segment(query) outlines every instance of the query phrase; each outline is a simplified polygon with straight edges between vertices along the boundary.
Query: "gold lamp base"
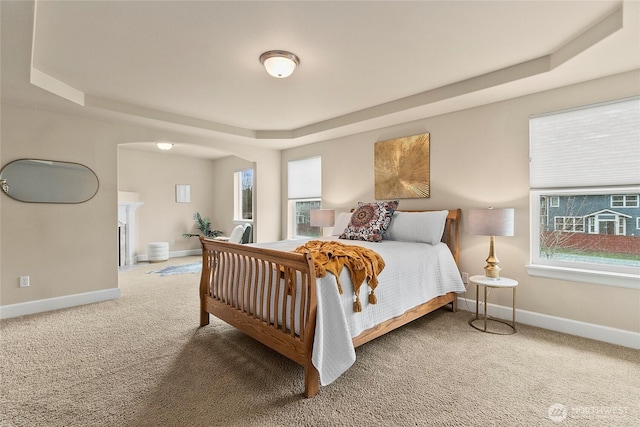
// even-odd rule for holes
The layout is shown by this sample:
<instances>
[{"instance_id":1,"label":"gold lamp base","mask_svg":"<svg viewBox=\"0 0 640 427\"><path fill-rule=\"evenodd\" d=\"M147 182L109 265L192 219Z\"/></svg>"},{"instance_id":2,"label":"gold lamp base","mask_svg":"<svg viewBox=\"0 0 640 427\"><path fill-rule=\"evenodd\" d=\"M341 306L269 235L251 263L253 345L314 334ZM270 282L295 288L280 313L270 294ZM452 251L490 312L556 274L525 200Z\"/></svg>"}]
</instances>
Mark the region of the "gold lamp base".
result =
<instances>
[{"instance_id":1,"label":"gold lamp base","mask_svg":"<svg viewBox=\"0 0 640 427\"><path fill-rule=\"evenodd\" d=\"M490 235L490 249L488 258L486 260L487 264L484 269L485 270L485 274L487 278L496 279L500 279L500 272L501 268L498 266L499 262L495 254L495 248L494 250L495 242L495 237Z\"/></svg>"},{"instance_id":2,"label":"gold lamp base","mask_svg":"<svg viewBox=\"0 0 640 427\"><path fill-rule=\"evenodd\" d=\"M502 269L496 265L493 265L489 264L483 269L485 270L485 274L487 278L495 279L499 279L500 277L499 271Z\"/></svg>"}]
</instances>

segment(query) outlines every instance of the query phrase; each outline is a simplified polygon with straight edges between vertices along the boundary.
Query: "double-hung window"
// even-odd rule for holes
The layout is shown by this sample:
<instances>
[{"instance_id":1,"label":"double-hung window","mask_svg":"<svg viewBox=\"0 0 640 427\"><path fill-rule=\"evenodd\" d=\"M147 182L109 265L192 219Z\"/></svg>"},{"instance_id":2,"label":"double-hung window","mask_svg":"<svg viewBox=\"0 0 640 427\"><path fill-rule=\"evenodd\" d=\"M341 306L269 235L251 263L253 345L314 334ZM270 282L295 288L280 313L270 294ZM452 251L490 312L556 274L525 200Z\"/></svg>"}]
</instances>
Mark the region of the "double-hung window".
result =
<instances>
[{"instance_id":1,"label":"double-hung window","mask_svg":"<svg viewBox=\"0 0 640 427\"><path fill-rule=\"evenodd\" d=\"M321 157L312 157L288 162L288 200L289 222L289 231L288 235L292 238L319 237L322 231L320 227L312 227L310 223L310 210L321 208Z\"/></svg>"},{"instance_id":2,"label":"double-hung window","mask_svg":"<svg viewBox=\"0 0 640 427\"><path fill-rule=\"evenodd\" d=\"M634 288L640 288L640 154L640 96L621 100L530 117L530 129L531 251L531 263L527 267L530 275Z\"/></svg>"},{"instance_id":3,"label":"double-hung window","mask_svg":"<svg viewBox=\"0 0 640 427\"><path fill-rule=\"evenodd\" d=\"M637 194L633 195L611 195L611 207L626 207L637 208L639 207L638 200L639 198Z\"/></svg>"}]
</instances>

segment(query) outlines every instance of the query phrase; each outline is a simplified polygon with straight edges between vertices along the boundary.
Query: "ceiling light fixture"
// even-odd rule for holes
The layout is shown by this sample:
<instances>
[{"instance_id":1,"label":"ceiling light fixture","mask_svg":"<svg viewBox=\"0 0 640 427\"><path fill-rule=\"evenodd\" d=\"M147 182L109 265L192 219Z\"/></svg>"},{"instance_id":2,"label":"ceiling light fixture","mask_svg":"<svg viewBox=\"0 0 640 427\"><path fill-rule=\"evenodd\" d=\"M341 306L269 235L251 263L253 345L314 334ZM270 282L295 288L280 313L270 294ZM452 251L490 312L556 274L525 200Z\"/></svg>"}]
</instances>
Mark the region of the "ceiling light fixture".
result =
<instances>
[{"instance_id":1,"label":"ceiling light fixture","mask_svg":"<svg viewBox=\"0 0 640 427\"><path fill-rule=\"evenodd\" d=\"M290 52L278 50L273 50L262 53L259 58L260 62L263 64L267 72L272 76L278 78L285 78L291 75L300 62L299 58L294 54Z\"/></svg>"},{"instance_id":2,"label":"ceiling light fixture","mask_svg":"<svg viewBox=\"0 0 640 427\"><path fill-rule=\"evenodd\" d=\"M160 150L171 150L174 144L170 143L162 142L156 143L156 145Z\"/></svg>"}]
</instances>

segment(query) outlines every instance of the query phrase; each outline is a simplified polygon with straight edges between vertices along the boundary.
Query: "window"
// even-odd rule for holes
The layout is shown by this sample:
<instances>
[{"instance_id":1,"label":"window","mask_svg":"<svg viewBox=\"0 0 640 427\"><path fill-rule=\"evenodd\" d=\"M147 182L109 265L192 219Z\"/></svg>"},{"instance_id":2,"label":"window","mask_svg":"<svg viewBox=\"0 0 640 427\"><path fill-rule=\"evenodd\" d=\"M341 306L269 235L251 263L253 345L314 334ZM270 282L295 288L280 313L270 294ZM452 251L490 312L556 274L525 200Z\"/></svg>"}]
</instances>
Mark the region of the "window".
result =
<instances>
[{"instance_id":1,"label":"window","mask_svg":"<svg viewBox=\"0 0 640 427\"><path fill-rule=\"evenodd\" d=\"M640 176L637 172L640 168L640 97L627 99L532 117L530 121L530 176L532 229L531 234L531 264L527 266L530 275L635 288L640 288Z\"/></svg>"},{"instance_id":2,"label":"window","mask_svg":"<svg viewBox=\"0 0 640 427\"><path fill-rule=\"evenodd\" d=\"M313 157L305 159L292 161L288 161L288 192L290 225L288 235L292 238L319 237L323 234L321 227L312 227L310 224L310 210L321 208L321 157Z\"/></svg>"},{"instance_id":3,"label":"window","mask_svg":"<svg viewBox=\"0 0 640 427\"><path fill-rule=\"evenodd\" d=\"M584 232L584 221L582 217L564 217L560 216L555 218L555 226L554 230L562 232Z\"/></svg>"},{"instance_id":4,"label":"window","mask_svg":"<svg viewBox=\"0 0 640 427\"><path fill-rule=\"evenodd\" d=\"M298 200L292 201L293 205L293 238L310 237L321 237L321 227L312 227L310 224L310 211L313 209L321 209L321 201L318 199L312 199L308 200Z\"/></svg>"},{"instance_id":5,"label":"window","mask_svg":"<svg viewBox=\"0 0 640 427\"><path fill-rule=\"evenodd\" d=\"M253 169L245 169L243 170L234 172L234 220L253 220Z\"/></svg>"},{"instance_id":6,"label":"window","mask_svg":"<svg viewBox=\"0 0 640 427\"><path fill-rule=\"evenodd\" d=\"M548 202L546 196L541 196L540 211L539 217L540 227L544 227L548 220Z\"/></svg>"},{"instance_id":7,"label":"window","mask_svg":"<svg viewBox=\"0 0 640 427\"><path fill-rule=\"evenodd\" d=\"M636 208L639 206L638 202L639 198L638 195L611 195L611 207Z\"/></svg>"}]
</instances>

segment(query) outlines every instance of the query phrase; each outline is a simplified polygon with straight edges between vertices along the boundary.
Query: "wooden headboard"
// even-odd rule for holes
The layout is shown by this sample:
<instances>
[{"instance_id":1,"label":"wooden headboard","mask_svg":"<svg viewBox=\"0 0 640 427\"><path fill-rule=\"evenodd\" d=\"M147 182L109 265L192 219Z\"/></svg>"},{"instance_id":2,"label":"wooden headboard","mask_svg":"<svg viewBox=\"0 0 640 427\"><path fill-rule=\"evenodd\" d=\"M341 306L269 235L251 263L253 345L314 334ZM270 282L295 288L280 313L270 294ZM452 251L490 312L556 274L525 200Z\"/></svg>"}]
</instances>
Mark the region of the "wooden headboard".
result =
<instances>
[{"instance_id":1,"label":"wooden headboard","mask_svg":"<svg viewBox=\"0 0 640 427\"><path fill-rule=\"evenodd\" d=\"M453 255L456 264L458 264L459 258L459 234L461 215L461 209L454 210L449 210L442 239L442 241L448 245Z\"/></svg>"},{"instance_id":2,"label":"wooden headboard","mask_svg":"<svg viewBox=\"0 0 640 427\"><path fill-rule=\"evenodd\" d=\"M442 239L441 241L447 244L450 249L456 263L459 264L459 235L461 215L461 209L456 209L452 210L449 210L446 221ZM429 212L435 210L397 210L400 212ZM354 208L350 211L353 212Z\"/></svg>"}]
</instances>

